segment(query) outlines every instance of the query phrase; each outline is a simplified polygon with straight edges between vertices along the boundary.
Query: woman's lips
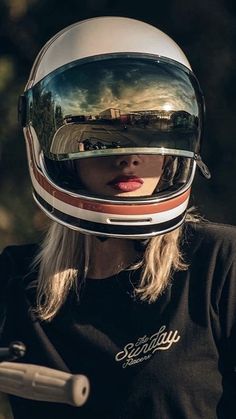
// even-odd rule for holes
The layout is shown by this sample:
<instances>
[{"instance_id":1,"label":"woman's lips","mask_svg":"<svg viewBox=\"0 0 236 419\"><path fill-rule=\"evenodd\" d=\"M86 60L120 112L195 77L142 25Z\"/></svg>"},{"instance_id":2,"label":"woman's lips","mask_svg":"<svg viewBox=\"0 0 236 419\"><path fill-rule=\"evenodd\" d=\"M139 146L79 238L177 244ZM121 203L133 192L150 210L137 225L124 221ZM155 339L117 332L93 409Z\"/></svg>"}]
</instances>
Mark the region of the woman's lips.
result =
<instances>
[{"instance_id":1,"label":"woman's lips","mask_svg":"<svg viewBox=\"0 0 236 419\"><path fill-rule=\"evenodd\" d=\"M140 188L144 182L143 179L140 178L135 176L119 176L121 177L117 177L107 184L110 186L114 189L124 192L129 192L134 191Z\"/></svg>"}]
</instances>

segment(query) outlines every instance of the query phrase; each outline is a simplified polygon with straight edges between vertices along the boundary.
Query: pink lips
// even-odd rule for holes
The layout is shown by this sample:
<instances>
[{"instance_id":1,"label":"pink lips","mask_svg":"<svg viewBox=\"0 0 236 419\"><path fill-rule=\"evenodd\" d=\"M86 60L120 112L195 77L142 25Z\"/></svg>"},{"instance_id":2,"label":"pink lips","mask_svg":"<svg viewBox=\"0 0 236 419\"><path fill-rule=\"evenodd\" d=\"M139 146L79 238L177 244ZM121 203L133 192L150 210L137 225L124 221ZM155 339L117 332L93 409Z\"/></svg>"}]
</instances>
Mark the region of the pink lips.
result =
<instances>
[{"instance_id":1,"label":"pink lips","mask_svg":"<svg viewBox=\"0 0 236 419\"><path fill-rule=\"evenodd\" d=\"M122 192L129 192L134 191L140 188L142 185L144 181L140 178L135 176L121 176L117 177L110 182L108 184L113 187L113 188Z\"/></svg>"}]
</instances>

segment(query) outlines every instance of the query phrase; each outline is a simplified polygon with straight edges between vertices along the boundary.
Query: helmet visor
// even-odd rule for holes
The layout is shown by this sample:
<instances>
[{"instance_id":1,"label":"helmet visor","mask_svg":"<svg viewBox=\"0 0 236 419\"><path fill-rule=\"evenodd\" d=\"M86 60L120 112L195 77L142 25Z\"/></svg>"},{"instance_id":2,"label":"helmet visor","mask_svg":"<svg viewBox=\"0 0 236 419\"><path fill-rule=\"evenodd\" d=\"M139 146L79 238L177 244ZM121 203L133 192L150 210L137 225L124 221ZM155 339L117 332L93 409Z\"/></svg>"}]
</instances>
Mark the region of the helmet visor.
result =
<instances>
[{"instance_id":1,"label":"helmet visor","mask_svg":"<svg viewBox=\"0 0 236 419\"><path fill-rule=\"evenodd\" d=\"M189 69L173 61L152 56L119 54L81 60L62 67L46 77L25 93L28 97L27 125L33 127L45 156L53 160L66 160L84 158L92 156L105 156L115 154L158 153L193 157L193 154L199 152L203 110L203 102L201 93L196 79Z\"/></svg>"},{"instance_id":2,"label":"helmet visor","mask_svg":"<svg viewBox=\"0 0 236 419\"><path fill-rule=\"evenodd\" d=\"M90 158L59 161L52 160L44 157L41 165L47 178L62 189L81 195L101 199L129 201L135 201L138 197L148 201L154 200L157 198L164 198L170 194L173 196L186 189L191 185L195 170L195 162L192 158L170 156L166 156L155 154L142 154L128 155L117 155L96 157Z\"/></svg>"}]
</instances>

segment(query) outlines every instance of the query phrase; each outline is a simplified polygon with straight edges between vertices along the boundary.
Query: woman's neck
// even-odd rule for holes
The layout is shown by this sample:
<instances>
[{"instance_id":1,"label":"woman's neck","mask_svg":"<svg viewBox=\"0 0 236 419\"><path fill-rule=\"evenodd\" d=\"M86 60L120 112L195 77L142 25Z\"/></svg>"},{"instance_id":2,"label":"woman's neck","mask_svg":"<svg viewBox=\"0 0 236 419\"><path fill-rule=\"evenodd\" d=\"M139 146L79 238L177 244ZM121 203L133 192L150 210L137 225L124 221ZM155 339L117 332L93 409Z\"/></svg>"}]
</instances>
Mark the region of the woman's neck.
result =
<instances>
[{"instance_id":1,"label":"woman's neck","mask_svg":"<svg viewBox=\"0 0 236 419\"><path fill-rule=\"evenodd\" d=\"M139 255L135 248L133 240L118 239L110 238L102 242L98 237L90 237L89 242L89 251L90 255L89 260L89 265L87 275L88 278L103 279L112 276L125 269L137 260Z\"/></svg>"}]
</instances>

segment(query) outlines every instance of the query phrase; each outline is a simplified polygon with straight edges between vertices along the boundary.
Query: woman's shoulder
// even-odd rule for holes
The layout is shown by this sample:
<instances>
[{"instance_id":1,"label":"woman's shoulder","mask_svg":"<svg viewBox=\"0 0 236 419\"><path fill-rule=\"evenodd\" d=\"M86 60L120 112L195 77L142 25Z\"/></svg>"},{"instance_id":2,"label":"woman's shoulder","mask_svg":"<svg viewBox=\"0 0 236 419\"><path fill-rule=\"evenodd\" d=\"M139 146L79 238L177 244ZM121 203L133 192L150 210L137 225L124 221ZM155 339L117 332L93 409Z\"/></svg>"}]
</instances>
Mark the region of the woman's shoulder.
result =
<instances>
[{"instance_id":1,"label":"woman's shoulder","mask_svg":"<svg viewBox=\"0 0 236 419\"><path fill-rule=\"evenodd\" d=\"M195 222L187 223L184 232L184 241L185 245L191 247L193 251L202 250L207 254L212 252L220 254L223 256L236 260L236 226L231 225L227 224L204 221Z\"/></svg>"},{"instance_id":2,"label":"woman's shoulder","mask_svg":"<svg viewBox=\"0 0 236 419\"><path fill-rule=\"evenodd\" d=\"M190 232L191 231L200 237L208 238L210 240L214 240L212 241L219 240L228 241L232 240L234 241L236 237L236 226L228 224L219 223L208 221L203 221L205 220L201 221L187 223L187 228Z\"/></svg>"},{"instance_id":3,"label":"woman's shoulder","mask_svg":"<svg viewBox=\"0 0 236 419\"><path fill-rule=\"evenodd\" d=\"M16 245L8 246L4 249L0 255L0 276L1 282L7 277L21 276L26 274L30 267L38 251L39 247L37 244L27 244L23 245Z\"/></svg>"}]
</instances>

